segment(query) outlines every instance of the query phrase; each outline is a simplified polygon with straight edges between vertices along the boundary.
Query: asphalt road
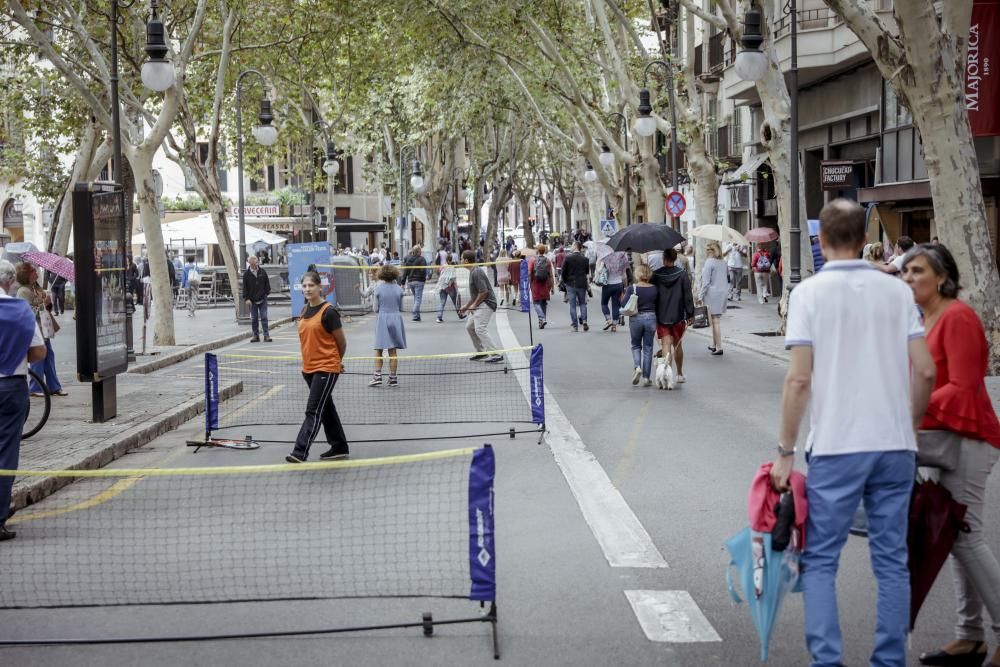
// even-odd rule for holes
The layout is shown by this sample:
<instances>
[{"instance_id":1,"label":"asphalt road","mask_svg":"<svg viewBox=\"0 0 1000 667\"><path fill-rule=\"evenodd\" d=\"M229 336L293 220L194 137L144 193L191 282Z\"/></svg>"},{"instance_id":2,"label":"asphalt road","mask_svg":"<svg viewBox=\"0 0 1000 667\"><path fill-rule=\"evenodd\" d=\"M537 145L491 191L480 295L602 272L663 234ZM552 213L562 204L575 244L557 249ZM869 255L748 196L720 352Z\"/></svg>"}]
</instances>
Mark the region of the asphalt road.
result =
<instances>
[{"instance_id":1,"label":"asphalt road","mask_svg":"<svg viewBox=\"0 0 1000 667\"><path fill-rule=\"evenodd\" d=\"M490 438L497 457L496 506L499 628L503 663L518 665L755 665L759 643L745 605L733 606L726 590L724 540L746 525L746 490L758 465L772 457L778 427L782 364L751 353L730 348L722 358L708 355L705 339L693 333L686 340L688 382L673 392L633 386L627 333L570 332L565 306L555 301L545 331L533 330L534 340L544 344L549 433L543 445L530 436ZM0 662L12 665L228 665L313 664L460 665L493 663L488 627L475 624L439 627L429 640L417 629L280 639L69 647L0 648ZM154 636L282 630L418 620L425 610L439 618L477 615L478 605L464 601L429 599L358 599L67 609L0 610L1 638ZM865 664L871 645L875 597L865 540L851 537L843 555L838 589L848 664ZM282 462L288 445L266 443L256 451L204 450L196 454L183 443L202 434L202 421L197 419L117 462L118 467L221 466ZM280 534L300 513L317 513L337 522L338 512L370 512L321 503L304 507L277 496L216 503L211 514L200 508L192 514L221 527L238 526L256 512ZM953 622L950 574L944 573L926 603L913 638L911 658L948 640ZM481 445L473 424L449 424L436 429L455 439L360 443L351 447L354 459ZM437 323L425 317L421 324L406 322L410 354L439 354L471 349L460 322ZM771 644L771 665L807 664L802 636L801 596L789 596ZM444 411L449 410L447 378L427 378L423 386L353 390L341 400L363 400L388 413L417 393L438 394ZM498 343L530 343L525 315L511 311L498 317ZM991 547L1000 554L1000 485L995 474L988 489L986 521ZM346 550L334 547L294 556L296 580L304 567L335 568ZM411 437L415 427L370 425L348 428L351 440ZM348 324L349 355L370 355L371 319L362 318ZM94 489L74 484L36 508L64 506L93 497ZM238 563L246 553L220 553L206 560L197 576ZM163 370L163 379L201 372L198 360ZM291 329L271 344L272 353L296 351ZM294 438L295 426L260 428L274 440ZM164 529L152 521L138 528L134 541L151 540L149 531ZM629 604L645 596L637 591L653 591L659 605ZM245 342L226 351L243 354L265 348ZM31 540L31 522L20 524L18 542ZM652 614L645 627L658 639L649 639L635 608ZM72 552L74 543L66 538L52 547ZM267 587L281 587L280 566L274 579ZM453 400L456 405L470 406L468 395ZM486 406L491 398L486 386L479 401ZM557 402L567 421L553 411Z\"/></svg>"}]
</instances>

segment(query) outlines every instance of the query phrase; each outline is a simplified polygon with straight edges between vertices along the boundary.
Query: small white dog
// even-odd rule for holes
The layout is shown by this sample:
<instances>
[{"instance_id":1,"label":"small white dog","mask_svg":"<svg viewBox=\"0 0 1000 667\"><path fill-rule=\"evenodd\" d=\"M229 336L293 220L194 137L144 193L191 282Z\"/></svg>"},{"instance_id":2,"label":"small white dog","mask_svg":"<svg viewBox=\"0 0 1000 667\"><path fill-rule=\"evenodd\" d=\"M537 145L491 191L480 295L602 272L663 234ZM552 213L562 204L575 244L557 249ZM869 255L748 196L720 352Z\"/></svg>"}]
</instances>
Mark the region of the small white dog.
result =
<instances>
[{"instance_id":1,"label":"small white dog","mask_svg":"<svg viewBox=\"0 0 1000 667\"><path fill-rule=\"evenodd\" d=\"M675 388L676 384L675 374L671 362L672 360L665 357L661 357L657 359L657 365L655 377L656 386L660 389L671 390Z\"/></svg>"}]
</instances>

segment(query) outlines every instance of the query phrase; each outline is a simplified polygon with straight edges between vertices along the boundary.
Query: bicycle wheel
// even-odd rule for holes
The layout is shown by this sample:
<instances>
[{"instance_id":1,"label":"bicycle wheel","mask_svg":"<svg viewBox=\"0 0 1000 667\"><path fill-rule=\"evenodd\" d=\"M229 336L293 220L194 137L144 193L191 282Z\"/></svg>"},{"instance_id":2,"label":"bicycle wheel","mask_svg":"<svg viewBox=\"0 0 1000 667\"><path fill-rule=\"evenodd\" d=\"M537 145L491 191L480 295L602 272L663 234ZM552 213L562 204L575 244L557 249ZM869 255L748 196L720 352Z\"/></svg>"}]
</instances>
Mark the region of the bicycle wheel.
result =
<instances>
[{"instance_id":1,"label":"bicycle wheel","mask_svg":"<svg viewBox=\"0 0 1000 667\"><path fill-rule=\"evenodd\" d=\"M51 398L43 379L33 371L29 369L29 378L34 380L41 389L41 396L30 396L28 413L22 431L22 439L27 439L39 432L46 422L50 412L51 406Z\"/></svg>"}]
</instances>

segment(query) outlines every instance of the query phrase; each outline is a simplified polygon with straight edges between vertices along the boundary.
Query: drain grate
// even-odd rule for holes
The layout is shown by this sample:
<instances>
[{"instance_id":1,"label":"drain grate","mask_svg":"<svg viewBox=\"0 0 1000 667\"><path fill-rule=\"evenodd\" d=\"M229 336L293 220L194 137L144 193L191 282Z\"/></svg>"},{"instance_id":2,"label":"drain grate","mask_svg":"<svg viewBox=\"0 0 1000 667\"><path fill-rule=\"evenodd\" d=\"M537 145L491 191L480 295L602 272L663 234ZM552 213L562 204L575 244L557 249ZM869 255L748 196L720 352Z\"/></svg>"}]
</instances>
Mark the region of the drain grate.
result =
<instances>
[{"instance_id":1,"label":"drain grate","mask_svg":"<svg viewBox=\"0 0 1000 667\"><path fill-rule=\"evenodd\" d=\"M784 335L780 332L776 331L768 331L764 332L752 332L754 335L762 337L776 337Z\"/></svg>"}]
</instances>

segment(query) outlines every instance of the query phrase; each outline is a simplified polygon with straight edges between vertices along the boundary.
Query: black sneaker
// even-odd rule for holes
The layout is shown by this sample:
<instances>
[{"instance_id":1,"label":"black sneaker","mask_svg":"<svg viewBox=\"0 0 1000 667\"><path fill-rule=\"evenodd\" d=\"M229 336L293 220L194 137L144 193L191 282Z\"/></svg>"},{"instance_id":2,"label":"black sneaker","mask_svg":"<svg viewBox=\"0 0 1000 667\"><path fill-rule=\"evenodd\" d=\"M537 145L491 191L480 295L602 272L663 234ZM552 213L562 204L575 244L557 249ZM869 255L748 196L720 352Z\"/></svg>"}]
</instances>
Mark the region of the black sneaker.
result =
<instances>
[{"instance_id":1,"label":"black sneaker","mask_svg":"<svg viewBox=\"0 0 1000 667\"><path fill-rule=\"evenodd\" d=\"M490 355L481 353L477 353L469 358L470 361L482 361L488 359Z\"/></svg>"},{"instance_id":2,"label":"black sneaker","mask_svg":"<svg viewBox=\"0 0 1000 667\"><path fill-rule=\"evenodd\" d=\"M259 336L253 336L250 340L251 343L255 343L260 342L260 340Z\"/></svg>"},{"instance_id":3,"label":"black sneaker","mask_svg":"<svg viewBox=\"0 0 1000 667\"><path fill-rule=\"evenodd\" d=\"M504 361L504 356L499 354L495 354L489 357L484 361L487 363L498 363Z\"/></svg>"},{"instance_id":4,"label":"black sneaker","mask_svg":"<svg viewBox=\"0 0 1000 667\"><path fill-rule=\"evenodd\" d=\"M589 331L589 327L586 321L582 323L583 331Z\"/></svg>"},{"instance_id":5,"label":"black sneaker","mask_svg":"<svg viewBox=\"0 0 1000 667\"><path fill-rule=\"evenodd\" d=\"M285 458L286 462L293 463L304 463L305 459L298 456L293 453L286 456Z\"/></svg>"},{"instance_id":6,"label":"black sneaker","mask_svg":"<svg viewBox=\"0 0 1000 667\"><path fill-rule=\"evenodd\" d=\"M11 531L4 527L0 527L0 542L14 539L18 533Z\"/></svg>"},{"instance_id":7,"label":"black sneaker","mask_svg":"<svg viewBox=\"0 0 1000 667\"><path fill-rule=\"evenodd\" d=\"M320 460L339 460L346 459L350 456L348 452L341 452L336 450L335 448L331 447L331 449L324 453L319 456Z\"/></svg>"},{"instance_id":8,"label":"black sneaker","mask_svg":"<svg viewBox=\"0 0 1000 667\"><path fill-rule=\"evenodd\" d=\"M388 379L388 386L391 387L397 387L397 389L399 385L397 377L395 376L390 375Z\"/></svg>"},{"instance_id":9,"label":"black sneaker","mask_svg":"<svg viewBox=\"0 0 1000 667\"><path fill-rule=\"evenodd\" d=\"M264 342L272 342L272 338L269 336L265 335L263 339Z\"/></svg>"}]
</instances>

